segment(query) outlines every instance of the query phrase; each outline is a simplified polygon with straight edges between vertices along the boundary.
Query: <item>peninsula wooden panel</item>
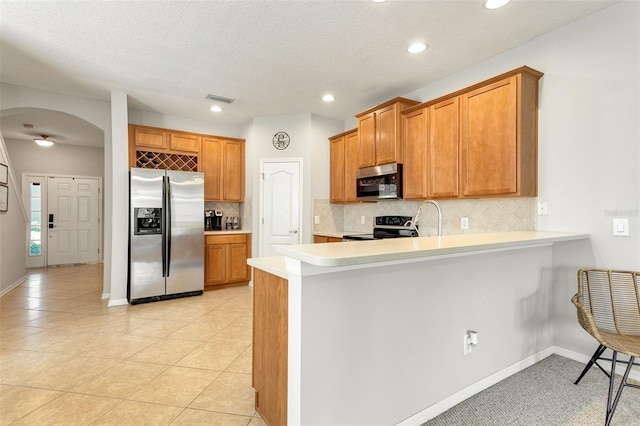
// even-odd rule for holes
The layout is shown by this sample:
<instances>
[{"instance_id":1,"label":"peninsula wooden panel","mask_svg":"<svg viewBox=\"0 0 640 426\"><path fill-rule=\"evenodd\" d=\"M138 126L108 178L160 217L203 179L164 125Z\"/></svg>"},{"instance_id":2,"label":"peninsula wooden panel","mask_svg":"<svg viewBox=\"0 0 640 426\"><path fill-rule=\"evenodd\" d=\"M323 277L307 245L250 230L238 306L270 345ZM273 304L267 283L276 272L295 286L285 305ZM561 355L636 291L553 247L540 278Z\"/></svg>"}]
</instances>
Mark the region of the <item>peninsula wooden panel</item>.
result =
<instances>
[{"instance_id":1,"label":"peninsula wooden panel","mask_svg":"<svg viewBox=\"0 0 640 426\"><path fill-rule=\"evenodd\" d=\"M287 425L288 338L288 281L282 278L254 268L253 323L253 365L252 384L255 390L255 403L256 409L267 424L274 426Z\"/></svg>"}]
</instances>

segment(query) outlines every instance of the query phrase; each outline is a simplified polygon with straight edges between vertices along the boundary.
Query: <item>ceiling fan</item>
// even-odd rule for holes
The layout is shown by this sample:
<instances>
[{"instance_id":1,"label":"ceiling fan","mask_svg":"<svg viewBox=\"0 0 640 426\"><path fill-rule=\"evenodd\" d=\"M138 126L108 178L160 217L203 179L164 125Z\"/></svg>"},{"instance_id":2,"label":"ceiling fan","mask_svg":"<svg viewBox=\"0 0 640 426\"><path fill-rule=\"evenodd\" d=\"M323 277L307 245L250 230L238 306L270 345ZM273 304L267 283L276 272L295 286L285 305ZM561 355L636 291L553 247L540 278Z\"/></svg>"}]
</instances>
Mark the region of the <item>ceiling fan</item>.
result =
<instances>
[{"instance_id":1,"label":"ceiling fan","mask_svg":"<svg viewBox=\"0 0 640 426\"><path fill-rule=\"evenodd\" d=\"M50 135L46 135L42 134L41 136L40 134L40 138L35 138L34 141L37 144L42 147L48 147L52 146L55 142L55 141L48 139Z\"/></svg>"}]
</instances>

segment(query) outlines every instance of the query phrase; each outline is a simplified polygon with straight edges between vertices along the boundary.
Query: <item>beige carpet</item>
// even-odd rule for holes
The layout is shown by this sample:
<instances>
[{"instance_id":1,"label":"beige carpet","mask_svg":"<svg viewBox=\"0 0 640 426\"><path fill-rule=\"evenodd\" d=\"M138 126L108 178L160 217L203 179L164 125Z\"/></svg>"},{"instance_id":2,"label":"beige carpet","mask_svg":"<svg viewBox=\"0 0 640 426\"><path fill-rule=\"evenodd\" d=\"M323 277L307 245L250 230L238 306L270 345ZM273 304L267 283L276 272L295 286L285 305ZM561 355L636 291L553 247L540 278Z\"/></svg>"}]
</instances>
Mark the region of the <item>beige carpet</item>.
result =
<instances>
[{"instance_id":1,"label":"beige carpet","mask_svg":"<svg viewBox=\"0 0 640 426\"><path fill-rule=\"evenodd\" d=\"M460 425L503 426L571 426L604 425L609 380L597 367L593 367L585 376L577 386L573 384L585 365L560 356L553 355L462 402L446 412L427 422L422 426L456 426ZM613 426L640 426L640 389L626 387L622 395L611 424Z\"/></svg>"}]
</instances>

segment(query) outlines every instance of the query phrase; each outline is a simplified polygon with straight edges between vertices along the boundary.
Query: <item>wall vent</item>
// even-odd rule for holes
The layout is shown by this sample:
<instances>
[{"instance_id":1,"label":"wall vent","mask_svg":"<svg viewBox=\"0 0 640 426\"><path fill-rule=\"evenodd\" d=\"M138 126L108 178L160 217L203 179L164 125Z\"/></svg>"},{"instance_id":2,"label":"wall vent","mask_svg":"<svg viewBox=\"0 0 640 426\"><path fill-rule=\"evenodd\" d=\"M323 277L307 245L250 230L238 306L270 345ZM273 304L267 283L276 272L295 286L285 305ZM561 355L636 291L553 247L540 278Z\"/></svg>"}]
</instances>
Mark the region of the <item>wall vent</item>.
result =
<instances>
[{"instance_id":1,"label":"wall vent","mask_svg":"<svg viewBox=\"0 0 640 426\"><path fill-rule=\"evenodd\" d=\"M206 99L221 102L223 102L229 104L235 101L235 99L228 98L221 96L211 94L207 94L205 98Z\"/></svg>"}]
</instances>

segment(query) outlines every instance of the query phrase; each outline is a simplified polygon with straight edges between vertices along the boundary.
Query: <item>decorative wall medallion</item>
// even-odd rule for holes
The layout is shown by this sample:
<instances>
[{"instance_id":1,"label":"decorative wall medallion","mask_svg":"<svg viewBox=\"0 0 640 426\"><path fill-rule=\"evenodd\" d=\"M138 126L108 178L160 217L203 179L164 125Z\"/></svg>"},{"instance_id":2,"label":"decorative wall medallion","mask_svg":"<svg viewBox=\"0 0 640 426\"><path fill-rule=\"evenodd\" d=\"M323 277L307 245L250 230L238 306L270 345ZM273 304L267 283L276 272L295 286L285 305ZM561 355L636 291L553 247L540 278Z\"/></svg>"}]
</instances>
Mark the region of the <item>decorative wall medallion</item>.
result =
<instances>
[{"instance_id":1,"label":"decorative wall medallion","mask_svg":"<svg viewBox=\"0 0 640 426\"><path fill-rule=\"evenodd\" d=\"M273 145L276 149L280 150L284 150L285 149L289 146L290 140L290 139L289 135L285 132L278 132L274 135L273 140Z\"/></svg>"}]
</instances>

